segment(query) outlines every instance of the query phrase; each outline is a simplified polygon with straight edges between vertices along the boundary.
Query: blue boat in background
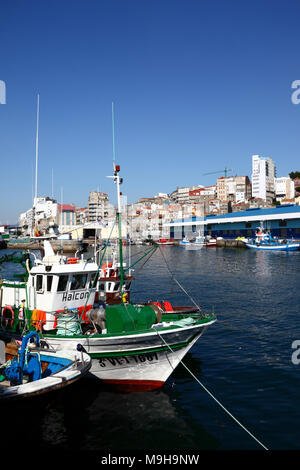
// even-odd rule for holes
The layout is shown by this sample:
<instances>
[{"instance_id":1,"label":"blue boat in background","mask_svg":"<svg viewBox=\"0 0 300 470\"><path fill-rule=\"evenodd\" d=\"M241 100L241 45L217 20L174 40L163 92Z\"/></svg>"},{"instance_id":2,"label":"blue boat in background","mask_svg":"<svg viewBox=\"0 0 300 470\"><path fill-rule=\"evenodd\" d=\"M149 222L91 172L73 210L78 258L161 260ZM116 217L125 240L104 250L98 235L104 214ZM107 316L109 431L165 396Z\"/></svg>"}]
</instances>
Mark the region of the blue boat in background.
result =
<instances>
[{"instance_id":1,"label":"blue boat in background","mask_svg":"<svg viewBox=\"0 0 300 470\"><path fill-rule=\"evenodd\" d=\"M266 233L263 229L259 228L256 234L256 238L252 239L243 239L242 241L248 248L256 250L261 250L284 251L295 251L299 250L300 244L299 242L295 242L292 240L282 240L272 237L270 233Z\"/></svg>"},{"instance_id":2,"label":"blue boat in background","mask_svg":"<svg viewBox=\"0 0 300 470\"><path fill-rule=\"evenodd\" d=\"M184 237L184 240L183 238L180 242L179 240L179 245L182 246L187 246L191 245L191 241L186 237Z\"/></svg>"}]
</instances>

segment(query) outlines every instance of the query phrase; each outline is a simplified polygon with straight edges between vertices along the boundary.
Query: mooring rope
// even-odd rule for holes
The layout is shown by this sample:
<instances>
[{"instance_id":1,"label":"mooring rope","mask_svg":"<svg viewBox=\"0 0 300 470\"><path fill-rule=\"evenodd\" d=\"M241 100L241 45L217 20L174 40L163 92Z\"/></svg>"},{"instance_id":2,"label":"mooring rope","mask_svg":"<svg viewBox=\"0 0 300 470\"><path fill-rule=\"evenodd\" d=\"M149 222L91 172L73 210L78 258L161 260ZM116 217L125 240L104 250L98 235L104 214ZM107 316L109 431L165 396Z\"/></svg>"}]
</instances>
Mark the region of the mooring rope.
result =
<instances>
[{"instance_id":1,"label":"mooring rope","mask_svg":"<svg viewBox=\"0 0 300 470\"><path fill-rule=\"evenodd\" d=\"M201 313L201 309L200 307L187 291L184 288L174 276L171 270L170 269L166 259L160 246L159 247L160 251L165 262L167 269L169 272L172 280L174 280L180 288L188 297L198 309Z\"/></svg>"},{"instance_id":2,"label":"mooring rope","mask_svg":"<svg viewBox=\"0 0 300 470\"><path fill-rule=\"evenodd\" d=\"M266 446L253 435L244 425L240 423L237 418L234 417L230 411L225 408L225 407L205 386L192 372L183 362L181 359L180 362L183 366L191 375L196 381L213 399L237 424L260 445L263 449L268 450L269 450ZM157 330L157 334L170 350L171 352L175 352L172 349L161 335L160 335L158 331Z\"/></svg>"}]
</instances>

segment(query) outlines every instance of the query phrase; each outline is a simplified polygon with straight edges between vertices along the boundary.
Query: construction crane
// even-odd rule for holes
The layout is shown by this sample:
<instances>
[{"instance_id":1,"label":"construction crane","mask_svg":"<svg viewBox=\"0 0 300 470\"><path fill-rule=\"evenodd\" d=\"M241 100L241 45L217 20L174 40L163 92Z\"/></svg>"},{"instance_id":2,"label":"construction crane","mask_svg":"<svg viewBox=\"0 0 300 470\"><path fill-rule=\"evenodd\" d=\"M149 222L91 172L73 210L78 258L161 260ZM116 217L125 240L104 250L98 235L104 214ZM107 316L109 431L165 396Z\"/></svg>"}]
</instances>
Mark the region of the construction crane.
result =
<instances>
[{"instance_id":1,"label":"construction crane","mask_svg":"<svg viewBox=\"0 0 300 470\"><path fill-rule=\"evenodd\" d=\"M233 169L229 169L225 167L225 169L221 171L210 172L208 173L204 173L203 176L206 175L221 173L224 173L225 177L227 177L227 173L230 171L233 171Z\"/></svg>"}]
</instances>

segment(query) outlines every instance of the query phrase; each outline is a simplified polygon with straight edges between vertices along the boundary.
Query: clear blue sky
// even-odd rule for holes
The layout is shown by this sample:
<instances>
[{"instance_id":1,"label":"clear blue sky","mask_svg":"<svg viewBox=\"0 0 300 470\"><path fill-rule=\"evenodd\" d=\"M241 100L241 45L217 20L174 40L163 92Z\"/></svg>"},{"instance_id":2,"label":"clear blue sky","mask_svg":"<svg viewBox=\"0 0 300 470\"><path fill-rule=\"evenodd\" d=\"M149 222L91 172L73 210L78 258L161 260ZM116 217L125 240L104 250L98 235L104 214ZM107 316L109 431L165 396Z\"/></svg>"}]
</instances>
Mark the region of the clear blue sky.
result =
<instances>
[{"instance_id":1,"label":"clear blue sky","mask_svg":"<svg viewBox=\"0 0 300 470\"><path fill-rule=\"evenodd\" d=\"M291 102L291 83L300 78L300 29L299 25L300 5L298 1L240 1L163 0L33 1L0 1L1 11L0 39L1 49L0 79L6 82L6 105L0 104L0 150L1 162L0 223L16 223L19 213L31 208L35 151L36 105L38 92L40 96L40 114L38 196L51 195L51 173L54 169L54 196L59 202L63 191L63 202L83 206L87 204L89 191L99 189L109 194L111 202L115 203L115 186L105 176L112 173L112 145L111 102L115 107L116 155L124 181L122 189L129 202L135 202L139 197L172 192L177 186L214 184L219 174L203 176L204 173L232 168L235 174L251 176L251 155L256 153L270 157L277 163L277 176L287 176L291 170L300 170L299 136L300 126L300 106Z\"/></svg>"}]
</instances>

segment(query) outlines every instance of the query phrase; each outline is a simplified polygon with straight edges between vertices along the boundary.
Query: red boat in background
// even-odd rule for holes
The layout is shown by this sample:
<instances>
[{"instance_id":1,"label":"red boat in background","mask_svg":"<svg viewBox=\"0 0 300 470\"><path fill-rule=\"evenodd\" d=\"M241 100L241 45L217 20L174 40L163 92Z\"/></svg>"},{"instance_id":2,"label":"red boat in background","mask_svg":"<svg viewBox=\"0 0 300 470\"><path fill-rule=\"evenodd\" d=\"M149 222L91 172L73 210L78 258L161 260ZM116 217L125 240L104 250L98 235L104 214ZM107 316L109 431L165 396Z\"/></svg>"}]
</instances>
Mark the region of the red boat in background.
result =
<instances>
[{"instance_id":1,"label":"red boat in background","mask_svg":"<svg viewBox=\"0 0 300 470\"><path fill-rule=\"evenodd\" d=\"M161 238L163 239L159 239L156 243L160 245L173 245L174 243L175 242L171 239L165 239Z\"/></svg>"}]
</instances>

